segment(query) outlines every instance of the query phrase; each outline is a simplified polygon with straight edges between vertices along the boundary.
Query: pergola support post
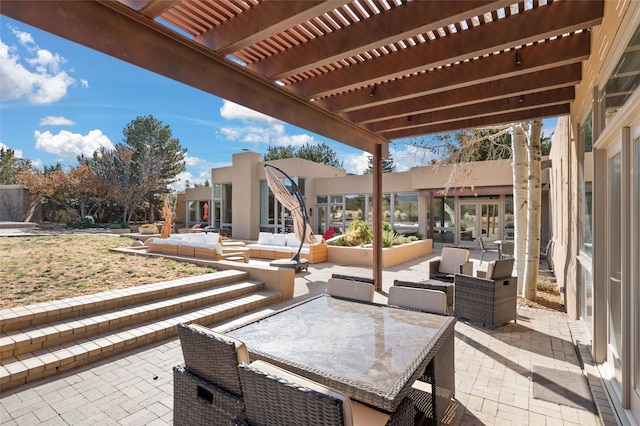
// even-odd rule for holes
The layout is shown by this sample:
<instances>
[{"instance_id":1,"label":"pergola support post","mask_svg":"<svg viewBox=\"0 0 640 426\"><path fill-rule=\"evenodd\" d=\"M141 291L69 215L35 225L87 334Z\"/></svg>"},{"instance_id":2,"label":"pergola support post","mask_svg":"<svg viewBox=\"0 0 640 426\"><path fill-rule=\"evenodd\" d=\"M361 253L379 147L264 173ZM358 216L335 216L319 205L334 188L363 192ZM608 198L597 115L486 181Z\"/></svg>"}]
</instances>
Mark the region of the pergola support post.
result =
<instances>
[{"instance_id":1,"label":"pergola support post","mask_svg":"<svg viewBox=\"0 0 640 426\"><path fill-rule=\"evenodd\" d=\"M372 163L373 173L373 259L373 278L375 282L376 291L382 291L382 223L383 219L382 212L382 144L376 144L374 150Z\"/></svg>"}]
</instances>

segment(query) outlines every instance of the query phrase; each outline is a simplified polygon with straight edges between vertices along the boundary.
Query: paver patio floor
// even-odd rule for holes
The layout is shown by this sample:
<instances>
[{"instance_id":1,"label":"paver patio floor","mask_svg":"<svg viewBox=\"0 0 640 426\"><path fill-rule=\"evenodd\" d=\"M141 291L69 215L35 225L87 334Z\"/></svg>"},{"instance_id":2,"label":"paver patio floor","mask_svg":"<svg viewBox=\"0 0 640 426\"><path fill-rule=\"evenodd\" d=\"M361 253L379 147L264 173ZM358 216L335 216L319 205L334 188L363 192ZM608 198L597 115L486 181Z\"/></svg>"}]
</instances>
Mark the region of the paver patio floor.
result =
<instances>
[{"instance_id":1,"label":"paver patio floor","mask_svg":"<svg viewBox=\"0 0 640 426\"><path fill-rule=\"evenodd\" d=\"M589 375L590 382L596 386L595 398L602 415L583 407L577 407L536 399L532 390L532 370L537 366L583 374L579 355L588 357L588 351L576 350L575 339L581 327L561 312L518 307L518 321L489 331L460 321L456 324L455 355L456 376L455 415L446 422L453 425L588 425L615 424L611 410L597 388L599 380ZM184 362L178 338L117 356L101 362L10 390L0 396L0 417L2 425L90 425L157 425L172 424L173 410L173 366ZM310 266L308 271L296 275L294 300L268 308L272 310L324 291L326 282L332 273L371 275L368 269L322 263ZM383 272L383 292L376 293L375 302L386 302L386 292L399 273L406 280L423 280L426 275L428 258L391 268ZM214 327L221 330L250 318L246 316ZM480 250L474 250L471 257L480 257ZM264 311L249 316L263 315ZM586 366L591 362L583 358Z\"/></svg>"}]
</instances>

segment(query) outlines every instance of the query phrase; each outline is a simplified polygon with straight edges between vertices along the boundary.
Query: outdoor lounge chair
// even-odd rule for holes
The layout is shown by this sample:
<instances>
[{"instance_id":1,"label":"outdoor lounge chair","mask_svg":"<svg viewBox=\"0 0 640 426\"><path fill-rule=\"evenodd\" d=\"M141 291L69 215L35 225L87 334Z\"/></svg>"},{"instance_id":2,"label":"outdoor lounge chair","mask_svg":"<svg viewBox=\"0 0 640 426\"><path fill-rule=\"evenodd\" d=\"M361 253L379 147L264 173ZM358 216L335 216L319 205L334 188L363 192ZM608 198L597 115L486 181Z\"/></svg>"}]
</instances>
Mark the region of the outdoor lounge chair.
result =
<instances>
[{"instance_id":1,"label":"outdoor lounge chair","mask_svg":"<svg viewBox=\"0 0 640 426\"><path fill-rule=\"evenodd\" d=\"M517 299L517 278L512 276L514 259L504 259L490 263L485 276L476 277L464 274L456 274L455 279L455 313L457 317L466 319L472 322L492 329L512 320L516 321Z\"/></svg>"},{"instance_id":2,"label":"outdoor lounge chair","mask_svg":"<svg viewBox=\"0 0 640 426\"><path fill-rule=\"evenodd\" d=\"M177 324L185 365L174 367L174 424L190 426L203 425L234 425L243 420L245 415L245 408L242 388L237 366L242 362L249 362L249 355L246 347L241 341L195 324L189 325Z\"/></svg>"},{"instance_id":3,"label":"outdoor lounge chair","mask_svg":"<svg viewBox=\"0 0 640 426\"><path fill-rule=\"evenodd\" d=\"M439 259L433 260L429 263L429 279L433 279L450 282L454 282L454 275L459 273L472 275L473 269L473 263L469 262L470 252L466 249L444 247L441 252L441 255Z\"/></svg>"},{"instance_id":4,"label":"outdoor lounge chair","mask_svg":"<svg viewBox=\"0 0 640 426\"><path fill-rule=\"evenodd\" d=\"M266 425L289 426L310 425L325 426L377 426L389 425L408 426L414 424L414 415L413 404L409 398L405 398L396 411L391 415L350 400L345 394L263 361L255 361L249 365L243 364L239 365L240 376L245 393L245 401L247 412L247 424L251 426Z\"/></svg>"}]
</instances>

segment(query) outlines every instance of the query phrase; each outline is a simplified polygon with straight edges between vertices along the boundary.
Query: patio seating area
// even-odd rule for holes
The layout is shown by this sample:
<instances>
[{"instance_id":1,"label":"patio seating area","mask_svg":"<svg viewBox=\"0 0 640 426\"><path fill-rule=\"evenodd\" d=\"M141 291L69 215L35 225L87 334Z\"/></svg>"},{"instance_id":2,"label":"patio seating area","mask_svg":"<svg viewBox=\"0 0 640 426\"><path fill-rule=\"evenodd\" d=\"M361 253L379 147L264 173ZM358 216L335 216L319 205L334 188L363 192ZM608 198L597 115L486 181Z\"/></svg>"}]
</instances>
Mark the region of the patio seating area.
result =
<instances>
[{"instance_id":1,"label":"patio seating area","mask_svg":"<svg viewBox=\"0 0 640 426\"><path fill-rule=\"evenodd\" d=\"M442 424L460 425L503 424L541 424L586 425L616 424L596 369L582 339L580 323L569 320L565 313L518 305L517 310L517 323L511 322L493 329L487 329L459 319L455 325L455 396L450 414ZM93 364L3 392L0 396L0 418L3 424L103 424L107 425L174 424L174 374L184 376L184 371L174 371L174 367L185 363L180 340L175 336L164 341L113 356ZM321 263L309 267L308 271L296 274L294 298L215 325L214 330L225 331L326 292L327 283L333 274L366 277L371 275L370 268ZM383 270L383 291L374 293L374 303L387 303L387 295L396 278L416 282L428 277L429 261L441 254L437 247L432 256ZM589 384L590 393L581 394L568 383L535 382L542 369L571 375ZM481 250L471 250L471 260L476 271L496 259L493 253L486 253L484 262L480 265ZM252 258L249 264L262 262Z\"/></svg>"}]
</instances>

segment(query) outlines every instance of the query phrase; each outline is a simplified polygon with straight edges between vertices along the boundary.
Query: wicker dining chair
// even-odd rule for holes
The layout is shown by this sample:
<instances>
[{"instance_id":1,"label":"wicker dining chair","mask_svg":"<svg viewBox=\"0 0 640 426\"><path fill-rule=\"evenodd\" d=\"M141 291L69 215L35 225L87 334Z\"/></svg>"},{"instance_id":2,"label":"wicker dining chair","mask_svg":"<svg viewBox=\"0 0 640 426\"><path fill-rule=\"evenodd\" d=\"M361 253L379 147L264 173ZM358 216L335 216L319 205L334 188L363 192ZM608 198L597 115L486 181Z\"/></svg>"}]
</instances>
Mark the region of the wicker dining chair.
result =
<instances>
[{"instance_id":1,"label":"wicker dining chair","mask_svg":"<svg viewBox=\"0 0 640 426\"><path fill-rule=\"evenodd\" d=\"M242 362L249 362L249 356L245 344L234 338L195 324L177 324L185 364L174 367L174 424L187 426L210 425L234 425L243 420L245 415L245 408L242 389L237 365Z\"/></svg>"},{"instance_id":2,"label":"wicker dining chair","mask_svg":"<svg viewBox=\"0 0 640 426\"><path fill-rule=\"evenodd\" d=\"M445 406L453 395L454 384L451 380L447 382L446 374L440 374L440 386L436 386L438 396L434 399L433 385L434 379L438 373L442 373L443 369L437 370L431 363L424 373L413 385L409 395L413 402L416 409L428 423L433 423L438 417L436 413L445 409L438 410L439 405ZM447 296L444 291L393 285L389 290L388 305L396 306L444 315L448 313ZM454 359L453 350L453 344L448 347L443 347L442 351L448 351L444 358Z\"/></svg>"},{"instance_id":3,"label":"wicker dining chair","mask_svg":"<svg viewBox=\"0 0 640 426\"><path fill-rule=\"evenodd\" d=\"M445 292L437 290L426 289L393 285L389 290L388 305L403 307L442 315L446 314L448 309L447 302L447 296Z\"/></svg>"},{"instance_id":4,"label":"wicker dining chair","mask_svg":"<svg viewBox=\"0 0 640 426\"><path fill-rule=\"evenodd\" d=\"M368 282L351 279L339 278L332 278L327 281L327 294L334 296L356 300L371 302L373 301L375 289L373 284Z\"/></svg>"},{"instance_id":5,"label":"wicker dining chair","mask_svg":"<svg viewBox=\"0 0 640 426\"><path fill-rule=\"evenodd\" d=\"M313 381L307 379L264 361L255 361L249 365L243 363L239 367L240 377L245 390L246 420L245 424L249 426L275 425L280 426L360 426L414 426L414 410L412 401L407 397L402 401L395 413L389 414L351 400L342 393Z\"/></svg>"},{"instance_id":6,"label":"wicker dining chair","mask_svg":"<svg viewBox=\"0 0 640 426\"><path fill-rule=\"evenodd\" d=\"M517 321L517 278L512 276L514 258L491 262L484 277L475 277L470 275L460 274L455 275L455 300L454 304L456 316L492 329L512 320Z\"/></svg>"}]
</instances>

